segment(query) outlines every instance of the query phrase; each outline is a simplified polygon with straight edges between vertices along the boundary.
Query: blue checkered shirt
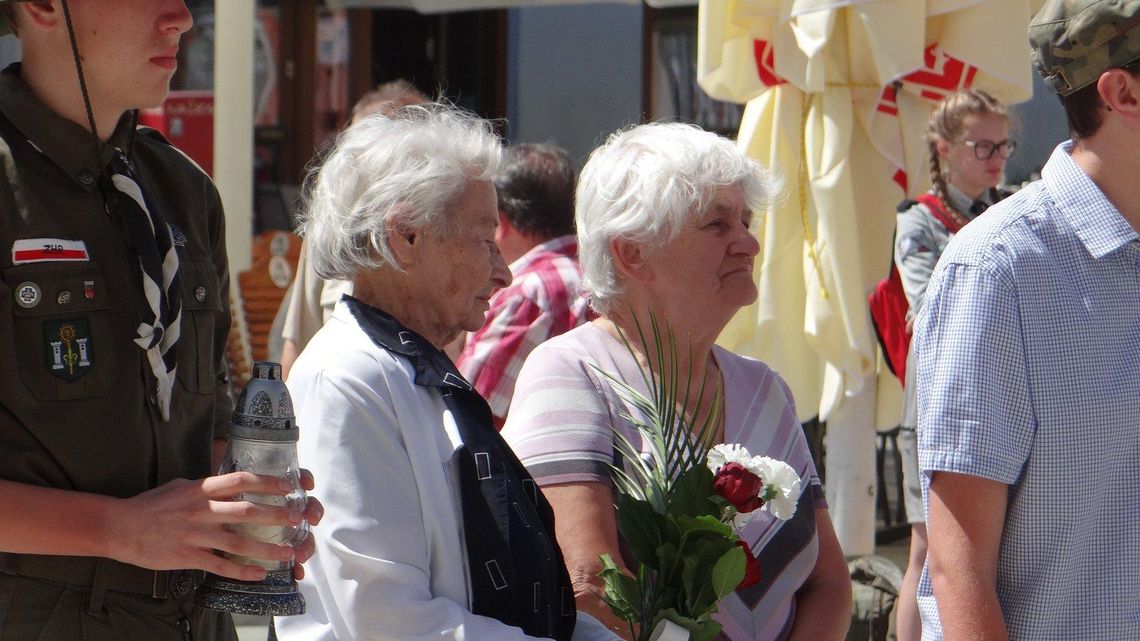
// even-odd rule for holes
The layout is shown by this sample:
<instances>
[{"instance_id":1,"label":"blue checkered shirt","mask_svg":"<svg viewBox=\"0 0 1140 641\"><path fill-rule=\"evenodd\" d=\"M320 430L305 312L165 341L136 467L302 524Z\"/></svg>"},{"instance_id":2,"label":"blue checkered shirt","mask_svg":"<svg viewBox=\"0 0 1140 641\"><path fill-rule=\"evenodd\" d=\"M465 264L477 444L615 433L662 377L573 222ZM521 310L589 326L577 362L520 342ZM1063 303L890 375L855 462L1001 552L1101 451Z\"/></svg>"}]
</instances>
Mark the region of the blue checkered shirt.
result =
<instances>
[{"instance_id":1,"label":"blue checkered shirt","mask_svg":"<svg viewBox=\"0 0 1140 641\"><path fill-rule=\"evenodd\" d=\"M1006 521L1001 535L996 588L1011 640L1115 641L1140 638L1140 244L1136 232L1069 156L1070 142L1057 147L1038 181L994 207L957 235L936 267L914 334L918 359L919 456L926 507L931 473L948 470L1010 485ZM918 591L925 641L943 638L928 571L924 570Z\"/></svg>"}]
</instances>

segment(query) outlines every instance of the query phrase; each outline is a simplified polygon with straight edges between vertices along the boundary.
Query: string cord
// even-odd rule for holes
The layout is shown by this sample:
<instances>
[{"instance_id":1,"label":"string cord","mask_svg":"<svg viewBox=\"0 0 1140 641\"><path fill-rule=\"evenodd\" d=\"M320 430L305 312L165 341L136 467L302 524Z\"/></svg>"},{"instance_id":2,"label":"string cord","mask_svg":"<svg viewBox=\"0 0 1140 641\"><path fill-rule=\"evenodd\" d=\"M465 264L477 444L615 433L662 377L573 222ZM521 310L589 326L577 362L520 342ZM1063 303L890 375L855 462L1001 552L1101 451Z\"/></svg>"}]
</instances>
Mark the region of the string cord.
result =
<instances>
[{"instance_id":1,"label":"string cord","mask_svg":"<svg viewBox=\"0 0 1140 641\"><path fill-rule=\"evenodd\" d=\"M90 129L94 137L96 166L100 165L101 155L100 142L86 81L69 6L68 0L61 0L62 9L64 15L80 88Z\"/></svg>"}]
</instances>

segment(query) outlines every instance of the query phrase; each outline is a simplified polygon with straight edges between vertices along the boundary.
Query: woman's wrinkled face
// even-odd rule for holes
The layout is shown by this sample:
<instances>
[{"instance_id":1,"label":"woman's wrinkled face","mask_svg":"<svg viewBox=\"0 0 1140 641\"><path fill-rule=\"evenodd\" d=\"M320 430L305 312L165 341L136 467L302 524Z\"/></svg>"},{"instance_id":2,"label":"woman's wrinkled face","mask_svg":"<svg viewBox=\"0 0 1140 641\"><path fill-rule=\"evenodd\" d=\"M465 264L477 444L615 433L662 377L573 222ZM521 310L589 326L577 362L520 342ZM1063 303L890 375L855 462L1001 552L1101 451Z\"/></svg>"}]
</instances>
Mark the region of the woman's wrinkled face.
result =
<instances>
[{"instance_id":1,"label":"woman's wrinkled face","mask_svg":"<svg viewBox=\"0 0 1140 641\"><path fill-rule=\"evenodd\" d=\"M451 222L450 229L445 232L426 232L420 236L415 276L422 282L420 306L433 335L425 336L438 345L450 341L464 331L474 331L482 327L492 293L510 283L511 274L494 240L497 218L496 194L492 183L485 181L472 181L451 203L446 214Z\"/></svg>"},{"instance_id":2,"label":"woman's wrinkled face","mask_svg":"<svg viewBox=\"0 0 1140 641\"><path fill-rule=\"evenodd\" d=\"M938 148L949 174L948 181L967 195L975 198L984 191L995 186L1001 181L1006 161L1000 153L993 153L988 159L979 159L970 143L990 142L996 145L1008 139L1009 133L1008 123L1005 117L994 114L969 114L963 120L963 132L958 142L940 142Z\"/></svg>"},{"instance_id":3,"label":"woman's wrinkled face","mask_svg":"<svg viewBox=\"0 0 1140 641\"><path fill-rule=\"evenodd\" d=\"M737 185L717 187L710 205L705 212L692 216L675 239L645 259L653 274L651 285L657 296L670 306L683 306L692 316L727 321L738 309L755 301L758 292L753 277L754 261L759 252L759 244L751 230L753 214L745 202L743 186Z\"/></svg>"}]
</instances>

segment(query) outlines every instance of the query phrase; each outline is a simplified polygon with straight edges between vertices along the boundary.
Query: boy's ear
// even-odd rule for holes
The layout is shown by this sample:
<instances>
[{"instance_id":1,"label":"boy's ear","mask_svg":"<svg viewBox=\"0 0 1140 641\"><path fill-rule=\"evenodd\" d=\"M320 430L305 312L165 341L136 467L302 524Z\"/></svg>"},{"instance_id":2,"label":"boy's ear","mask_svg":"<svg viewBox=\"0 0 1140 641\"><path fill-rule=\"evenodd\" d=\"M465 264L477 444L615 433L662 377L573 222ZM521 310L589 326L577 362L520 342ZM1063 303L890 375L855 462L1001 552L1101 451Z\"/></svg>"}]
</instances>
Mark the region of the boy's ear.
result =
<instances>
[{"instance_id":1,"label":"boy's ear","mask_svg":"<svg viewBox=\"0 0 1140 641\"><path fill-rule=\"evenodd\" d=\"M61 9L49 1L12 2L12 6L18 16L18 24L21 30L25 30L30 27L36 27L42 29L50 29L55 27L63 21L64 17Z\"/></svg>"}]
</instances>

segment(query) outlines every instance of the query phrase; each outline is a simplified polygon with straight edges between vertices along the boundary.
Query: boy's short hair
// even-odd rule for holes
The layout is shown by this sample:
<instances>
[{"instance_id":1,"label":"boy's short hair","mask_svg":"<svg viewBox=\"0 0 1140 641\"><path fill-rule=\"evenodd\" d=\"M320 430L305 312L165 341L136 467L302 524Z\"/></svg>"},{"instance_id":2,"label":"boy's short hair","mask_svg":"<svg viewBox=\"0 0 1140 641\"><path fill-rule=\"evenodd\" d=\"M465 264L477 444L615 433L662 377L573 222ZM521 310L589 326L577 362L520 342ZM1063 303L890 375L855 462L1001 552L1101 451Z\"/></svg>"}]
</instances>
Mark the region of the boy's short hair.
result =
<instances>
[{"instance_id":1,"label":"boy's short hair","mask_svg":"<svg viewBox=\"0 0 1140 641\"><path fill-rule=\"evenodd\" d=\"M17 33L16 24L16 12L13 0L0 0L0 36Z\"/></svg>"}]
</instances>

